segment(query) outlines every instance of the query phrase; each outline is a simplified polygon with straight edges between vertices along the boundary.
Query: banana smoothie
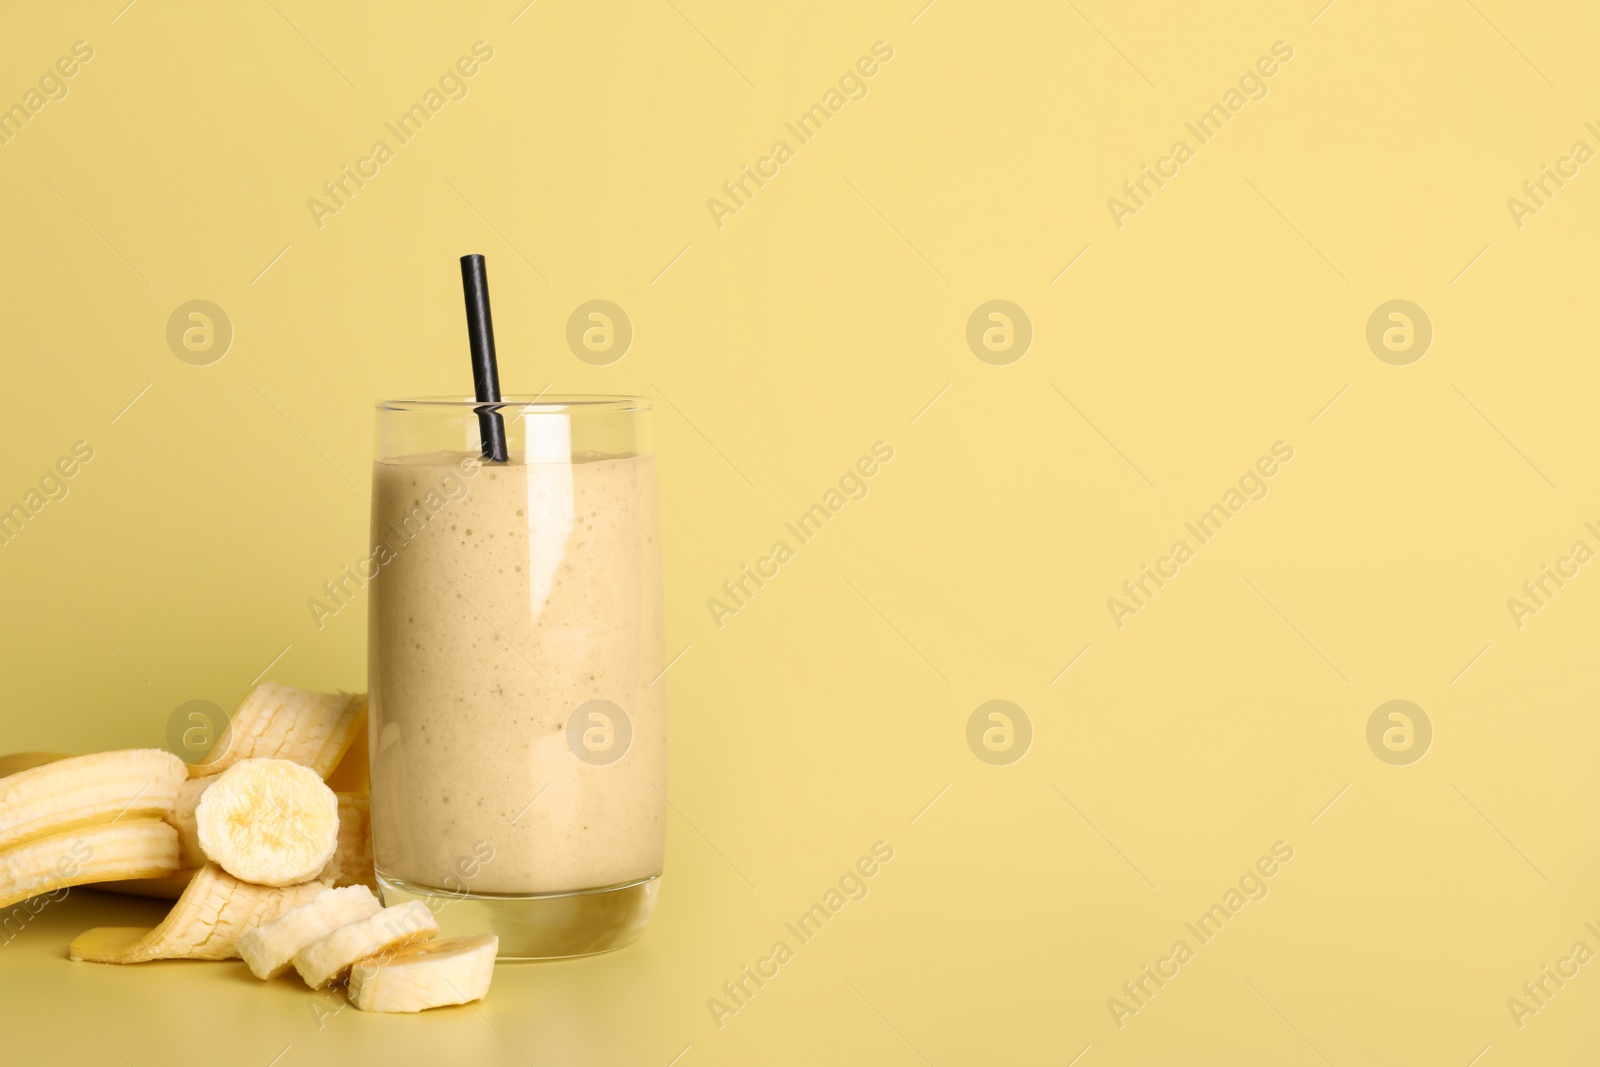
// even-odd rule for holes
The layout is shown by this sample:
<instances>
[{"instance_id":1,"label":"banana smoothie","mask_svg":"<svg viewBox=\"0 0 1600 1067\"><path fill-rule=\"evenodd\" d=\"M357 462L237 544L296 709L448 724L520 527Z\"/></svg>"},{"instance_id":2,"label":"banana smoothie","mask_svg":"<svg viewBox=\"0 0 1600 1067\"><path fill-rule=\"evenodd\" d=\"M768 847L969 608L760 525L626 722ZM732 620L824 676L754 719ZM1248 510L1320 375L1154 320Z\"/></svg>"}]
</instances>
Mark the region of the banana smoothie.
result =
<instances>
[{"instance_id":1,"label":"banana smoothie","mask_svg":"<svg viewBox=\"0 0 1600 1067\"><path fill-rule=\"evenodd\" d=\"M663 863L666 774L665 665L656 467L653 455L578 453L555 462L530 462L518 451L505 463L488 463L465 451L380 458L374 465L372 523L376 577L370 576L369 663L373 845L377 870L384 879L449 893L524 895L560 893L626 884L659 875Z\"/></svg>"}]
</instances>

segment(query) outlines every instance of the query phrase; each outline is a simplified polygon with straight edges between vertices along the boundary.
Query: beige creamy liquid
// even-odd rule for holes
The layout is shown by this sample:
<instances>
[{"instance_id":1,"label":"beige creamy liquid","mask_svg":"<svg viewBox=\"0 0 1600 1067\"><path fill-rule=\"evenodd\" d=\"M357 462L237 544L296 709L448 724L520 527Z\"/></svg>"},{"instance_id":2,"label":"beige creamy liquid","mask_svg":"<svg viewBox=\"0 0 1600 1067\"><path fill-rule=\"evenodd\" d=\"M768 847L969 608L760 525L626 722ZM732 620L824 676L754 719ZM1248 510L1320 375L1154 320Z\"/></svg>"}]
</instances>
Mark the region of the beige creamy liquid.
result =
<instances>
[{"instance_id":1,"label":"beige creamy liquid","mask_svg":"<svg viewBox=\"0 0 1600 1067\"><path fill-rule=\"evenodd\" d=\"M373 836L377 870L387 878L465 893L534 894L610 886L656 875L663 865L666 747L663 613L655 457L577 455L571 464L511 462L477 467L465 453L437 453L375 462L372 523L373 546L388 545L369 590L369 666ZM568 721L580 704L605 700L623 709L633 732L624 756L607 765L580 758L569 744Z\"/></svg>"}]
</instances>

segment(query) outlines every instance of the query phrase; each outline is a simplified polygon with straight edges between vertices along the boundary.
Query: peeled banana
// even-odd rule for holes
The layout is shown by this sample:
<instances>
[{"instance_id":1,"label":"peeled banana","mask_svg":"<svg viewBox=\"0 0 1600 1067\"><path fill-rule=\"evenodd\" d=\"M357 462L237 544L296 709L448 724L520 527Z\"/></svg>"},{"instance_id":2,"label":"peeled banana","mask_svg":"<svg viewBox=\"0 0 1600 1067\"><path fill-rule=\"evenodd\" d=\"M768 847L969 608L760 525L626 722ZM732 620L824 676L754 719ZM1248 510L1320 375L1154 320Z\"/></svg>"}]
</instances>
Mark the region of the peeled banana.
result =
<instances>
[{"instance_id":1,"label":"peeled banana","mask_svg":"<svg viewBox=\"0 0 1600 1067\"><path fill-rule=\"evenodd\" d=\"M305 947L342 927L376 914L383 907L377 897L363 884L325 890L309 902L286 912L278 918L246 932L238 941L239 954L254 975L264 980L280 975L291 966L294 957Z\"/></svg>"},{"instance_id":2,"label":"peeled banana","mask_svg":"<svg viewBox=\"0 0 1600 1067\"><path fill-rule=\"evenodd\" d=\"M493 935L416 942L354 964L348 979L348 996L359 1010L374 1012L415 1012L446 1005L463 1004L480 999L488 992L499 940Z\"/></svg>"},{"instance_id":3,"label":"peeled banana","mask_svg":"<svg viewBox=\"0 0 1600 1067\"><path fill-rule=\"evenodd\" d=\"M46 752L0 756L0 909L40 894L92 882L129 893L176 899L167 917L154 928L101 927L85 931L68 946L70 959L121 964L173 958L212 959L242 957L253 974L267 979L293 966L308 984L319 989L347 974L350 1000L362 1011L411 1012L481 999L489 986L499 941L493 935L435 941L439 928L431 911L418 900L384 909L376 896L366 781L366 695L315 693L267 682L248 692L207 761L190 766L170 753L147 748L71 757Z\"/></svg>"},{"instance_id":4,"label":"peeled banana","mask_svg":"<svg viewBox=\"0 0 1600 1067\"><path fill-rule=\"evenodd\" d=\"M331 694L307 691L271 682L258 684L247 694L232 717L230 725L205 760L188 768L189 777L199 778L217 774L245 759L272 758L288 760L311 768L320 777L327 778L340 763L366 719L366 698L364 694Z\"/></svg>"},{"instance_id":5,"label":"peeled banana","mask_svg":"<svg viewBox=\"0 0 1600 1067\"><path fill-rule=\"evenodd\" d=\"M314 771L297 763L280 759L250 759L232 765L205 789L194 812L199 845L205 856L239 879L264 886L284 886L306 881L325 868L333 857L338 841L338 800Z\"/></svg>"},{"instance_id":6,"label":"peeled banana","mask_svg":"<svg viewBox=\"0 0 1600 1067\"><path fill-rule=\"evenodd\" d=\"M30 897L86 883L119 879L151 878L172 873L178 869L178 844L176 831L162 820L149 818L130 818L62 831L19 844L0 852L0 909Z\"/></svg>"},{"instance_id":7,"label":"peeled banana","mask_svg":"<svg viewBox=\"0 0 1600 1067\"><path fill-rule=\"evenodd\" d=\"M294 958L294 967L311 988L320 989L341 975L353 964L370 956L386 952L409 943L433 937L438 933L439 927L431 911L422 902L414 900L384 909L366 918L337 929L301 949Z\"/></svg>"},{"instance_id":8,"label":"peeled banana","mask_svg":"<svg viewBox=\"0 0 1600 1067\"><path fill-rule=\"evenodd\" d=\"M0 778L0 850L64 830L122 817L167 816L172 812L179 787L187 774L183 761L170 753L152 748L108 752L53 760Z\"/></svg>"},{"instance_id":9,"label":"peeled banana","mask_svg":"<svg viewBox=\"0 0 1600 1067\"><path fill-rule=\"evenodd\" d=\"M260 886L240 881L212 863L198 870L163 922L154 928L101 927L87 931L69 943L69 956L72 960L111 963L134 963L173 958L226 960L238 955L237 942L246 931L310 901L327 889L336 872L330 869L319 880L285 887Z\"/></svg>"}]
</instances>

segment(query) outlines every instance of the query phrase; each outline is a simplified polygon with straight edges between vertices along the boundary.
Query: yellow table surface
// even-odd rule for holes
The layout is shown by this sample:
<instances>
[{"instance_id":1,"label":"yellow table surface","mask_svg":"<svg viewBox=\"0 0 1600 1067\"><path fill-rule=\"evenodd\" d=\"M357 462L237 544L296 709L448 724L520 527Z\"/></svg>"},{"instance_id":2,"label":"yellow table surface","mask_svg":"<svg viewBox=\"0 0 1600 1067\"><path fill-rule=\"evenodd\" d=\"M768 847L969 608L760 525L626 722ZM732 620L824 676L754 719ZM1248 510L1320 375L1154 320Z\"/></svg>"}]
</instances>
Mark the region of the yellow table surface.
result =
<instances>
[{"instance_id":1,"label":"yellow table surface","mask_svg":"<svg viewBox=\"0 0 1600 1067\"><path fill-rule=\"evenodd\" d=\"M600 959L501 967L485 1003L411 1018L337 1013L289 980L260 985L237 964L71 965L65 943L90 925L153 923L160 905L76 890L0 946L0 1043L6 1063L967 1064L1566 1065L1600 1058L1600 723L1593 639L1600 593L1594 242L1600 235L1600 17L1591 4L1492 1L981 4L958 0L772 5L706 0L370 5L100 0L7 11L0 29L0 103L23 107L0 141L0 509L33 508L0 547L1 751L161 746L172 710L195 698L231 707L258 676L324 690L365 686L364 599L318 621L306 603L365 552L374 399L465 390L467 364L456 256L487 254L505 390L642 394L654 401L662 486L672 718L668 867L658 917L638 945ZM731 1015L709 1007L879 840L894 858ZM894 456L732 614L711 603L881 441ZM995 699L1020 707L1032 734L1020 761L985 763L967 741L974 710ZM594 299L620 307L631 341L581 340ZM48 475L79 441L93 456L59 483ZM1216 903L1229 917L1210 937L1189 930ZM1219 503L1227 522L1202 538L1188 528ZM427 121L402 139L389 129L417 103Z\"/></svg>"}]
</instances>

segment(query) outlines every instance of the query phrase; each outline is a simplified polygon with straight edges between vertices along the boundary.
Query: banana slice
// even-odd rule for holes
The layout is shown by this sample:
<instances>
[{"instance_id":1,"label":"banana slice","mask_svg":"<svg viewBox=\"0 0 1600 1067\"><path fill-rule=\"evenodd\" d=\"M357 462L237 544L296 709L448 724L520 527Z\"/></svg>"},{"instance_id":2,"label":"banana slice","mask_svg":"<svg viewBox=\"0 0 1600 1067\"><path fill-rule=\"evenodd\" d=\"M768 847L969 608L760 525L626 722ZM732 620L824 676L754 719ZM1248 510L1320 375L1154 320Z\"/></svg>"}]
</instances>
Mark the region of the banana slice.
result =
<instances>
[{"instance_id":1,"label":"banana slice","mask_svg":"<svg viewBox=\"0 0 1600 1067\"><path fill-rule=\"evenodd\" d=\"M339 818L338 841L334 858L341 871L340 885L364 885L372 889L377 889L374 866L370 830L369 802L367 797L339 793L337 797Z\"/></svg>"},{"instance_id":2,"label":"banana slice","mask_svg":"<svg viewBox=\"0 0 1600 1067\"><path fill-rule=\"evenodd\" d=\"M290 967L296 954L310 944L340 928L369 917L382 910L382 905L372 891L362 884L323 891L310 902L285 913L277 919L246 932L238 942L239 954L254 975L264 980L277 976Z\"/></svg>"},{"instance_id":3,"label":"banana slice","mask_svg":"<svg viewBox=\"0 0 1600 1067\"><path fill-rule=\"evenodd\" d=\"M245 932L308 902L327 889L335 873L331 868L317 881L278 888L243 883L215 865L207 865L196 873L163 922L153 929L114 927L90 929L69 944L69 957L77 962L134 963L170 958L225 959L238 956L237 942Z\"/></svg>"},{"instance_id":4,"label":"banana slice","mask_svg":"<svg viewBox=\"0 0 1600 1067\"><path fill-rule=\"evenodd\" d=\"M398 947L435 936L440 929L432 913L422 902L414 900L384 909L364 919L337 929L301 949L294 958L294 967L311 988L320 989L341 975L354 963Z\"/></svg>"},{"instance_id":5,"label":"banana slice","mask_svg":"<svg viewBox=\"0 0 1600 1067\"><path fill-rule=\"evenodd\" d=\"M338 799L315 772L299 763L277 759L253 759L234 764L205 789L195 810L197 834L202 853L238 879L266 886L284 886L306 881L325 868L334 855L338 838Z\"/></svg>"},{"instance_id":6,"label":"banana slice","mask_svg":"<svg viewBox=\"0 0 1600 1067\"><path fill-rule=\"evenodd\" d=\"M484 998L489 988L499 941L495 934L411 943L389 953L357 962L351 969L348 984L349 999L358 1009L371 1012L416 1012L439 1006L463 1004Z\"/></svg>"},{"instance_id":7,"label":"banana slice","mask_svg":"<svg viewBox=\"0 0 1600 1067\"><path fill-rule=\"evenodd\" d=\"M324 779L338 766L366 719L366 698L364 694L331 694L306 691L275 683L263 683L253 688L245 697L207 760L189 767L189 777L199 778L217 774L244 760L264 758L285 759L311 768Z\"/></svg>"},{"instance_id":8,"label":"banana slice","mask_svg":"<svg viewBox=\"0 0 1600 1067\"><path fill-rule=\"evenodd\" d=\"M35 838L123 817L167 816L173 809L179 785L187 773L182 760L168 752L154 749L134 749L53 760L0 778L0 848L7 848Z\"/></svg>"},{"instance_id":9,"label":"banana slice","mask_svg":"<svg viewBox=\"0 0 1600 1067\"><path fill-rule=\"evenodd\" d=\"M150 878L170 874L178 869L178 844L175 830L157 818L127 819L68 830L17 845L0 852L0 909L39 894L86 883L119 879Z\"/></svg>"}]
</instances>

